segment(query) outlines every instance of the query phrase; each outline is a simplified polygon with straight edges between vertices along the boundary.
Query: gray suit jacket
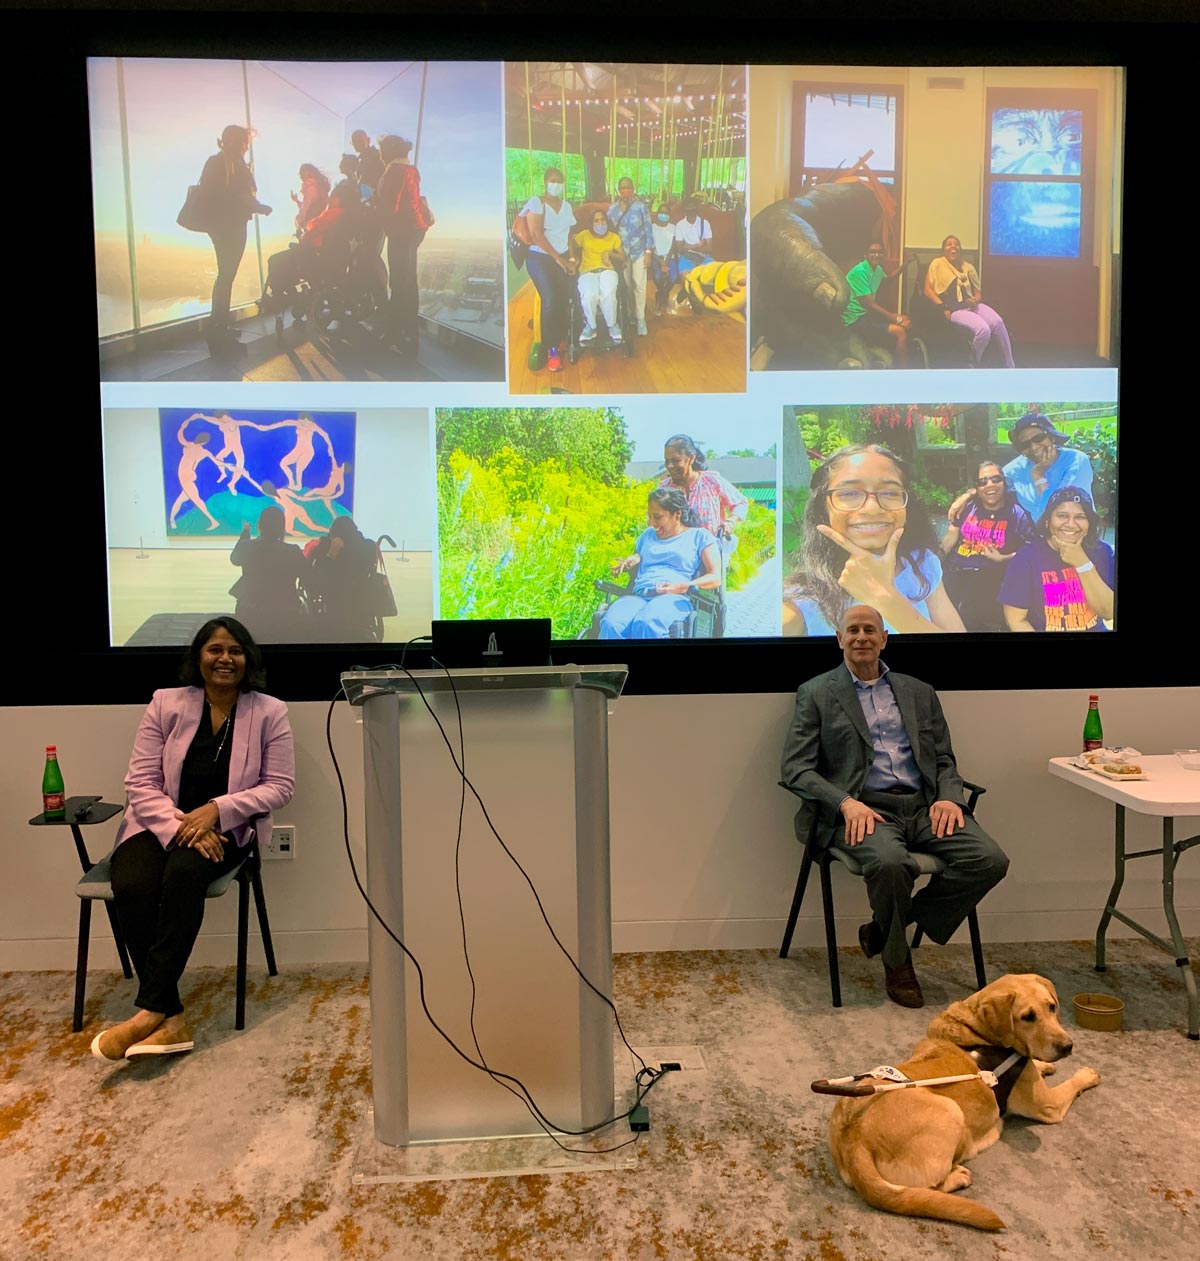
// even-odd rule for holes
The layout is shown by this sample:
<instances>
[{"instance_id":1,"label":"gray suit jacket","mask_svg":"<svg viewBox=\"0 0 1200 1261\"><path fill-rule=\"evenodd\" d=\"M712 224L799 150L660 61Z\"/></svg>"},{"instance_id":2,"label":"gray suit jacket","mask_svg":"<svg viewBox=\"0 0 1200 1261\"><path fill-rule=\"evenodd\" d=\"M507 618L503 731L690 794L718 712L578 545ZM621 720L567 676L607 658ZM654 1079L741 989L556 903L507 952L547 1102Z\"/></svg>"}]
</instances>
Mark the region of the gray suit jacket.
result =
<instances>
[{"instance_id":1,"label":"gray suit jacket","mask_svg":"<svg viewBox=\"0 0 1200 1261\"><path fill-rule=\"evenodd\" d=\"M840 824L838 807L846 795L858 798L874 757L873 742L848 668L843 665L809 681L798 688L794 719L783 749L782 778L786 787L820 806L817 841L828 846ZM891 671L887 677L895 695L922 779L928 801L947 800L963 805L963 785L956 766L949 732L935 689L917 679Z\"/></svg>"}]
</instances>

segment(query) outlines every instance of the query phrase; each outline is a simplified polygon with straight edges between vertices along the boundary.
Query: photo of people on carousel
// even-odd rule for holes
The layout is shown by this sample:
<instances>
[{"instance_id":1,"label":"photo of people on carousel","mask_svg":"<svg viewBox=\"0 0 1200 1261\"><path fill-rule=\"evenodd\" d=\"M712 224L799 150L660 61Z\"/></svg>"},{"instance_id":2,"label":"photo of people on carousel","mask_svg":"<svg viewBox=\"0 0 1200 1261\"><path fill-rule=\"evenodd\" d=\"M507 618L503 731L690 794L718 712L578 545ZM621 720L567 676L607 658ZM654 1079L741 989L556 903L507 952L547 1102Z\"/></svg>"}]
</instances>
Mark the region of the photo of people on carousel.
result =
<instances>
[{"instance_id":1,"label":"photo of people on carousel","mask_svg":"<svg viewBox=\"0 0 1200 1261\"><path fill-rule=\"evenodd\" d=\"M551 617L555 638L646 639L721 638L777 635L780 572L776 546L776 422L733 414L719 400L697 400L685 410L688 431L672 430L657 407L452 409L437 411L440 616L444 618Z\"/></svg>"},{"instance_id":2,"label":"photo of people on carousel","mask_svg":"<svg viewBox=\"0 0 1200 1261\"><path fill-rule=\"evenodd\" d=\"M404 639L427 631L432 614L432 489L429 483L429 414L423 409L370 409L357 412L198 408L116 408L104 410L111 639L114 645L143 646L186 643L208 617L230 612L265 643L353 642Z\"/></svg>"},{"instance_id":3,"label":"photo of people on carousel","mask_svg":"<svg viewBox=\"0 0 1200 1261\"><path fill-rule=\"evenodd\" d=\"M851 405L784 408L781 511L785 569L781 626L785 636L833 635L844 610L857 602L879 609L889 633L1109 631L1115 624L1117 405L1101 401L1025 404Z\"/></svg>"},{"instance_id":4,"label":"photo of people on carousel","mask_svg":"<svg viewBox=\"0 0 1200 1261\"><path fill-rule=\"evenodd\" d=\"M1125 80L1119 68L964 68L935 74L927 67L754 66L749 69L753 152L787 154L783 164L756 160L750 172L751 370L1084 367L1116 366L1118 356L1119 210Z\"/></svg>"},{"instance_id":5,"label":"photo of people on carousel","mask_svg":"<svg viewBox=\"0 0 1200 1261\"><path fill-rule=\"evenodd\" d=\"M511 394L742 392L746 379L746 72L743 66L554 62L512 62L505 65L505 142L509 384Z\"/></svg>"},{"instance_id":6,"label":"photo of people on carousel","mask_svg":"<svg viewBox=\"0 0 1200 1261\"><path fill-rule=\"evenodd\" d=\"M503 380L503 238L496 225L503 197L497 162L501 88L499 63L406 61L355 63L92 58L88 64L102 380Z\"/></svg>"}]
</instances>

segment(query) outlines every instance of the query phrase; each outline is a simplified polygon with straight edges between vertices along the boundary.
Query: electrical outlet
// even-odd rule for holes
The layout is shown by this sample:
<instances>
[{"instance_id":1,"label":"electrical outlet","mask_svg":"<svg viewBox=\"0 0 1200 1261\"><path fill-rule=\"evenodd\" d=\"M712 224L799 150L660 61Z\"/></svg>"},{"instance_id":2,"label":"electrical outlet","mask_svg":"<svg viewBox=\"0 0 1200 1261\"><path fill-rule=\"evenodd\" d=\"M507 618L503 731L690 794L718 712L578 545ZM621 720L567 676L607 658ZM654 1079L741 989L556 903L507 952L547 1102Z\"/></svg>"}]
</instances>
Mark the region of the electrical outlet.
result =
<instances>
[{"instance_id":1,"label":"electrical outlet","mask_svg":"<svg viewBox=\"0 0 1200 1261\"><path fill-rule=\"evenodd\" d=\"M276 825L272 827L270 837L260 846L261 856L264 860L290 860L294 858L296 842L296 828L292 825Z\"/></svg>"}]
</instances>

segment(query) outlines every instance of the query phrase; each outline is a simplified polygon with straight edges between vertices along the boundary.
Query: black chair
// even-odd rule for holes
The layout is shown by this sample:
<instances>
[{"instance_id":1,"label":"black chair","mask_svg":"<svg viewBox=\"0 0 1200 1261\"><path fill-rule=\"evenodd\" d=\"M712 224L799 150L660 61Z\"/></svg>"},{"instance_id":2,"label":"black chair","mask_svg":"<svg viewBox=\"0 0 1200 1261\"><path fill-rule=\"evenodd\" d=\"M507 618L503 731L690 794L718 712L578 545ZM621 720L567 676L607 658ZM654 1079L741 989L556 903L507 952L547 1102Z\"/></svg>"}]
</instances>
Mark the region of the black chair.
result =
<instances>
[{"instance_id":1,"label":"black chair","mask_svg":"<svg viewBox=\"0 0 1200 1261\"><path fill-rule=\"evenodd\" d=\"M819 808L818 803L806 798L796 814L794 825L797 838L804 848L800 870L780 950L780 958L787 958L812 865L817 864L820 875L832 1004L835 1008L842 1006L830 866L833 861L841 862L854 876L862 876L862 867L849 852L833 847L818 847L815 839ZM973 907L967 918L978 986L981 990L987 983L976 911ZM945 864L933 854L913 854L922 876L934 876L945 869ZM967 811L973 814L976 801L988 789L964 780L968 794ZM923 933L918 925L912 941L912 948L919 947Z\"/></svg>"},{"instance_id":2,"label":"black chair","mask_svg":"<svg viewBox=\"0 0 1200 1261\"><path fill-rule=\"evenodd\" d=\"M261 875L261 861L256 834L248 844L242 862L210 883L205 898L220 898L236 880L239 889L235 1025L237 1030L245 1029L245 1013L249 896L253 892L269 975L276 976L278 972L271 939ZM111 853L86 872L76 886L76 894L81 899L73 1026L75 1032L82 1032L87 969L91 902L98 899L111 905L114 900L111 884ZM132 975L124 958L125 976Z\"/></svg>"}]
</instances>

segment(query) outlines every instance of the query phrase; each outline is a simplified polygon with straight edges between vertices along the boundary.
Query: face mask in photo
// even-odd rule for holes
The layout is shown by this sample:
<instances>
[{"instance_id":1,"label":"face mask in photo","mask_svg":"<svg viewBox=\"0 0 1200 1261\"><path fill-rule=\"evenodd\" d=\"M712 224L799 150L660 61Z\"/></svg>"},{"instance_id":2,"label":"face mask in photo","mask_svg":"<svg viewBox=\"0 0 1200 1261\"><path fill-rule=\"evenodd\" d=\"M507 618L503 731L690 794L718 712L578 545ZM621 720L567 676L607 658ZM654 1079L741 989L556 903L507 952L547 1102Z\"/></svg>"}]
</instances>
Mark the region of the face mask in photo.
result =
<instances>
[{"instance_id":1,"label":"face mask in photo","mask_svg":"<svg viewBox=\"0 0 1200 1261\"><path fill-rule=\"evenodd\" d=\"M564 183L556 181L551 181L546 184L546 190L548 196L555 197L562 197L564 190Z\"/></svg>"},{"instance_id":2,"label":"face mask in photo","mask_svg":"<svg viewBox=\"0 0 1200 1261\"><path fill-rule=\"evenodd\" d=\"M607 222L593 224L592 229L593 233L599 237L605 237L608 233L608 226Z\"/></svg>"}]
</instances>

